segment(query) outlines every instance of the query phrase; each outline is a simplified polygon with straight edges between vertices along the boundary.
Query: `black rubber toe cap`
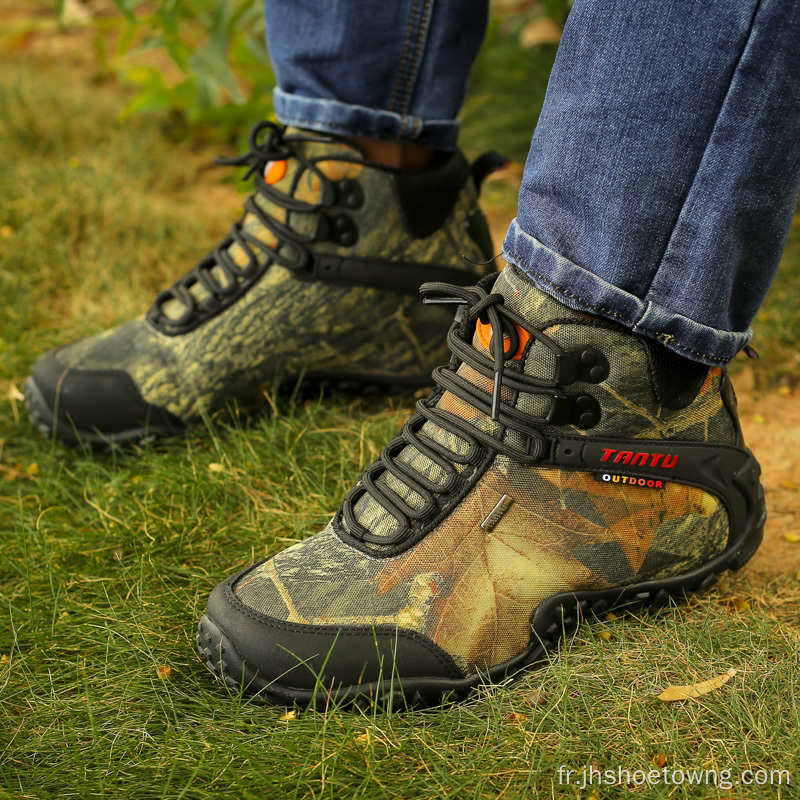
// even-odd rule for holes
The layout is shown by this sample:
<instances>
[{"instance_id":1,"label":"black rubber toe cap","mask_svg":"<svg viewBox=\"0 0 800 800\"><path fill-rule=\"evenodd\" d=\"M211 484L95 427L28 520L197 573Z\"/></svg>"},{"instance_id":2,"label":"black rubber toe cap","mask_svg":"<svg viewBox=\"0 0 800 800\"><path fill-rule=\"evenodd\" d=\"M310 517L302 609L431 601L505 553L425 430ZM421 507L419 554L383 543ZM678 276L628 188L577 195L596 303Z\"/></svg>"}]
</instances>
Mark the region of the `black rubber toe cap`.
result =
<instances>
[{"instance_id":1,"label":"black rubber toe cap","mask_svg":"<svg viewBox=\"0 0 800 800\"><path fill-rule=\"evenodd\" d=\"M160 433L177 432L183 429L181 419L163 409L144 401L132 378L125 371L110 369L80 369L65 367L57 359L58 349L45 354L35 363L30 380L38 392L37 422L51 428L56 426L58 435L86 435L89 439L98 434L112 437L131 438L141 437L150 429ZM51 420L40 419L49 415Z\"/></svg>"},{"instance_id":2,"label":"black rubber toe cap","mask_svg":"<svg viewBox=\"0 0 800 800\"><path fill-rule=\"evenodd\" d=\"M206 615L221 632L219 644L209 643L211 653L225 641L235 649L235 659L228 669L237 683L252 683L254 689L295 690L312 691L320 686L335 689L416 679L435 679L457 680L465 677L450 656L425 637L412 631L386 625L364 626L309 625L286 622L260 614L239 601L231 588L241 575L235 575L218 585L209 598Z\"/></svg>"}]
</instances>

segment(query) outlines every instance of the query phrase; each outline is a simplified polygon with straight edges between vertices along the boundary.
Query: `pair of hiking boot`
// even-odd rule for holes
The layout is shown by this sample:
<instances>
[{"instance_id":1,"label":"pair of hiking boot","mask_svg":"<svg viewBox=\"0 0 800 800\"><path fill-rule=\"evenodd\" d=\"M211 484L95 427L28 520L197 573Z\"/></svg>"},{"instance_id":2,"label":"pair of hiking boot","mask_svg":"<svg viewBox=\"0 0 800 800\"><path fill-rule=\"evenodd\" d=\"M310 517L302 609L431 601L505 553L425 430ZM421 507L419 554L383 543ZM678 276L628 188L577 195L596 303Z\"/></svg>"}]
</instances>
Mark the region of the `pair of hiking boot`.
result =
<instances>
[{"instance_id":1,"label":"pair of hiking boot","mask_svg":"<svg viewBox=\"0 0 800 800\"><path fill-rule=\"evenodd\" d=\"M27 411L41 430L66 442L106 445L181 433L207 414L258 411L268 389L305 384L363 390L424 386L435 363L436 387L351 489L325 530L223 581L212 593L197 633L198 650L213 672L230 684L279 703L378 702L388 707L422 707L464 697L481 682L498 680L537 660L584 617L630 603L657 605L710 585L722 571L745 564L759 544L765 516L758 464L743 443L731 382L723 369L695 364L615 324L570 309L539 290L512 265L494 274L489 230L476 202L482 178L499 160L491 155L471 166L456 152L419 171L392 170L367 161L355 146L337 138L260 123L251 133L249 153L230 162L248 166L256 188L228 237L173 287L160 294L144 318L43 355L26 385Z\"/></svg>"}]
</instances>

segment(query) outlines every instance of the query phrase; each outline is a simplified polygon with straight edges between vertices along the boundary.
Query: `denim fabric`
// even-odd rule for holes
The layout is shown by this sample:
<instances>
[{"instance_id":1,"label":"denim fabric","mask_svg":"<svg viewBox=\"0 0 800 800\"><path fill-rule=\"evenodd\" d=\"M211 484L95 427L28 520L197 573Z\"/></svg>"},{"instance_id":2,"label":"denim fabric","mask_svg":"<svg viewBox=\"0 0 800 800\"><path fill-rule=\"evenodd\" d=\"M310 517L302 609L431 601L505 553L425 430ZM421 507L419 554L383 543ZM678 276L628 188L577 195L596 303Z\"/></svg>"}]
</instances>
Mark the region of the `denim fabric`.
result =
<instances>
[{"instance_id":1,"label":"denim fabric","mask_svg":"<svg viewBox=\"0 0 800 800\"><path fill-rule=\"evenodd\" d=\"M456 118L464 98L468 75L484 36L488 17L488 0L396 0L392 2L357 2L350 0L265 0L268 47L279 86L274 95L274 109L281 122L328 132L363 136L451 149L455 147L459 126Z\"/></svg>"},{"instance_id":2,"label":"denim fabric","mask_svg":"<svg viewBox=\"0 0 800 800\"><path fill-rule=\"evenodd\" d=\"M518 215L506 236L503 254L544 290L572 307L613 319L695 360L714 365L727 362L750 340L750 325L774 277L800 189L800 7L791 0L576 0L568 21L523 176ZM354 0L265 0L269 46L280 86L275 95L275 110L282 121L318 130L453 148L467 76L485 30L488 4L482 0L401 0L395 3L359 3Z\"/></svg>"},{"instance_id":3,"label":"denim fabric","mask_svg":"<svg viewBox=\"0 0 800 800\"><path fill-rule=\"evenodd\" d=\"M525 169L517 215L504 242L504 257L524 270L541 288L571 306L616 320L638 332L658 339L677 352L707 364L727 363L752 335L748 329L775 275L800 190L800 9L794 0L648 0L603 2L577 0L567 23Z\"/></svg>"}]
</instances>

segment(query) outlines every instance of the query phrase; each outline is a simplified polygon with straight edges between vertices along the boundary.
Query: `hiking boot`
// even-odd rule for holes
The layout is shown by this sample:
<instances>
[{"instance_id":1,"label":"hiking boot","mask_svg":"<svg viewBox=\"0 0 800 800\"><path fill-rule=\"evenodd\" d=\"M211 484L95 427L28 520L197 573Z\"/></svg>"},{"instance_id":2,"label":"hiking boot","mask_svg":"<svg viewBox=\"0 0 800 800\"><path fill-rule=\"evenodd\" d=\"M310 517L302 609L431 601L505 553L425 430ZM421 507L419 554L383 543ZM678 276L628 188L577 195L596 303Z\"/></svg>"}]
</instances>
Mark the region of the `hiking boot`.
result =
<instances>
[{"instance_id":1,"label":"hiking boot","mask_svg":"<svg viewBox=\"0 0 800 800\"><path fill-rule=\"evenodd\" d=\"M221 162L248 167L256 192L246 200L243 220L234 224L228 237L171 288L160 293L146 315L114 329L47 353L38 360L24 390L29 416L42 432L68 443L107 444L178 433L207 415L234 404L239 412L252 413L265 403L265 391L298 384L339 387L350 390L407 388L429 385L431 367L447 358L443 338L452 317L446 309L422 305L418 286L432 279L470 285L493 268L489 229L477 203L479 184L485 174L500 163L497 154L487 154L471 168L459 152L438 155L429 169L401 170L366 161L357 147L337 137L300 131L262 122L251 130L248 154Z\"/></svg>"},{"instance_id":2,"label":"hiking boot","mask_svg":"<svg viewBox=\"0 0 800 800\"><path fill-rule=\"evenodd\" d=\"M692 363L620 326L573 311L537 289L512 266L470 288L428 283L422 290L429 299L461 304L447 339L454 359L433 373L438 386L346 496L334 518L322 532L223 581L212 593L196 639L201 655L218 677L277 703L377 702L390 708L422 707L464 697L478 684L500 680L539 659L588 616L631 604L656 606L711 585L722 571L744 565L760 543L765 512L759 465L743 443L731 386L725 370Z\"/></svg>"}]
</instances>

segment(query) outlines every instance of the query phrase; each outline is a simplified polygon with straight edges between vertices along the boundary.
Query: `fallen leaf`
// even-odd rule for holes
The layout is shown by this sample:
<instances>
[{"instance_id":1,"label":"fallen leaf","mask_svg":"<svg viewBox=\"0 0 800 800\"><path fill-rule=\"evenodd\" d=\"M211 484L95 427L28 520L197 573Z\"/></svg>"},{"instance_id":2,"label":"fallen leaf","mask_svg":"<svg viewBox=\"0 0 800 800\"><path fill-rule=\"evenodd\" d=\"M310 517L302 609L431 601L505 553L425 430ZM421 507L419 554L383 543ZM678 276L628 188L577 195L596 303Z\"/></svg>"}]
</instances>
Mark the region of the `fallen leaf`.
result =
<instances>
[{"instance_id":1,"label":"fallen leaf","mask_svg":"<svg viewBox=\"0 0 800 800\"><path fill-rule=\"evenodd\" d=\"M213 462L208 465L209 470L213 472L220 472L224 469L223 465L219 463Z\"/></svg>"},{"instance_id":2,"label":"fallen leaf","mask_svg":"<svg viewBox=\"0 0 800 800\"><path fill-rule=\"evenodd\" d=\"M9 225L0 226L0 238L8 239L13 235L14 229Z\"/></svg>"},{"instance_id":3,"label":"fallen leaf","mask_svg":"<svg viewBox=\"0 0 800 800\"><path fill-rule=\"evenodd\" d=\"M545 693L540 689L525 693L523 696L524 701L530 706L535 708L544 699Z\"/></svg>"},{"instance_id":4,"label":"fallen leaf","mask_svg":"<svg viewBox=\"0 0 800 800\"><path fill-rule=\"evenodd\" d=\"M616 614L613 612L609 612L605 615L604 619L610 621L618 618Z\"/></svg>"},{"instance_id":5,"label":"fallen leaf","mask_svg":"<svg viewBox=\"0 0 800 800\"><path fill-rule=\"evenodd\" d=\"M763 414L759 413L758 413L753 416L753 418L754 422L760 425L765 425L766 423L766 418Z\"/></svg>"},{"instance_id":6,"label":"fallen leaf","mask_svg":"<svg viewBox=\"0 0 800 800\"><path fill-rule=\"evenodd\" d=\"M788 480L788 479L781 482L780 485L783 488L792 491L798 491L798 486L792 480Z\"/></svg>"},{"instance_id":7,"label":"fallen leaf","mask_svg":"<svg viewBox=\"0 0 800 800\"><path fill-rule=\"evenodd\" d=\"M354 741L365 744L369 745L371 743L372 737L371 731L368 728L364 733L354 738Z\"/></svg>"},{"instance_id":8,"label":"fallen leaf","mask_svg":"<svg viewBox=\"0 0 800 800\"><path fill-rule=\"evenodd\" d=\"M736 674L736 670L732 668L721 675L716 677L693 685L675 686L670 686L657 696L659 699L665 702L671 702L700 697L722 686L726 683Z\"/></svg>"},{"instance_id":9,"label":"fallen leaf","mask_svg":"<svg viewBox=\"0 0 800 800\"><path fill-rule=\"evenodd\" d=\"M795 543L800 542L800 533L794 532L788 532L783 535L785 540L791 543Z\"/></svg>"},{"instance_id":10,"label":"fallen leaf","mask_svg":"<svg viewBox=\"0 0 800 800\"><path fill-rule=\"evenodd\" d=\"M652 760L653 765L660 768L665 766L667 762L666 756L662 753L656 753Z\"/></svg>"},{"instance_id":11,"label":"fallen leaf","mask_svg":"<svg viewBox=\"0 0 800 800\"><path fill-rule=\"evenodd\" d=\"M600 637L605 640L607 640L611 638L611 633L607 631L604 631L600 633Z\"/></svg>"},{"instance_id":12,"label":"fallen leaf","mask_svg":"<svg viewBox=\"0 0 800 800\"><path fill-rule=\"evenodd\" d=\"M778 395L786 397L792 395L792 390L790 386L786 385L782 385L776 390Z\"/></svg>"},{"instance_id":13,"label":"fallen leaf","mask_svg":"<svg viewBox=\"0 0 800 800\"><path fill-rule=\"evenodd\" d=\"M751 610L751 606L748 601L738 597L734 596L724 600L729 611L741 612L744 611Z\"/></svg>"},{"instance_id":14,"label":"fallen leaf","mask_svg":"<svg viewBox=\"0 0 800 800\"><path fill-rule=\"evenodd\" d=\"M507 715L506 720L511 723L516 723L518 724L527 721L528 717L525 715L513 712Z\"/></svg>"},{"instance_id":15,"label":"fallen leaf","mask_svg":"<svg viewBox=\"0 0 800 800\"><path fill-rule=\"evenodd\" d=\"M544 17L533 20L525 25L521 32L519 37L520 45L524 48L529 48L541 44L559 44L562 33L561 28L550 19Z\"/></svg>"},{"instance_id":16,"label":"fallen leaf","mask_svg":"<svg viewBox=\"0 0 800 800\"><path fill-rule=\"evenodd\" d=\"M37 463L33 462L26 467L26 473L30 476L35 476L40 472L39 467Z\"/></svg>"},{"instance_id":17,"label":"fallen leaf","mask_svg":"<svg viewBox=\"0 0 800 800\"><path fill-rule=\"evenodd\" d=\"M291 721L297 719L297 712L293 710L286 713L280 717L280 721Z\"/></svg>"},{"instance_id":18,"label":"fallen leaf","mask_svg":"<svg viewBox=\"0 0 800 800\"><path fill-rule=\"evenodd\" d=\"M157 669L157 674L160 679L165 680L169 678L171 673L171 668L168 666L158 666Z\"/></svg>"},{"instance_id":19,"label":"fallen leaf","mask_svg":"<svg viewBox=\"0 0 800 800\"><path fill-rule=\"evenodd\" d=\"M22 464L17 464L13 467L0 464L0 472L6 481L11 482L18 479L29 479L32 477L22 470Z\"/></svg>"},{"instance_id":20,"label":"fallen leaf","mask_svg":"<svg viewBox=\"0 0 800 800\"><path fill-rule=\"evenodd\" d=\"M6 654L4 654L0 656L0 667L4 667L9 661L9 656Z\"/></svg>"}]
</instances>

